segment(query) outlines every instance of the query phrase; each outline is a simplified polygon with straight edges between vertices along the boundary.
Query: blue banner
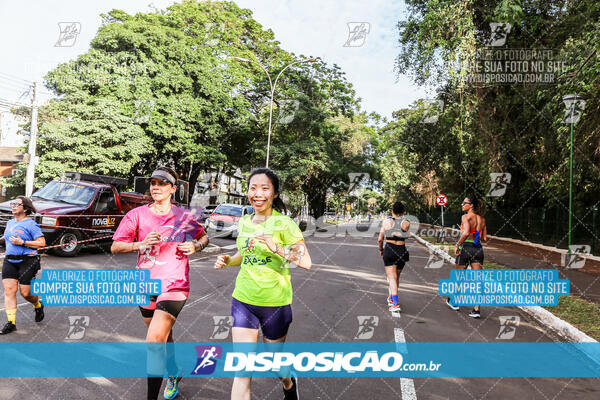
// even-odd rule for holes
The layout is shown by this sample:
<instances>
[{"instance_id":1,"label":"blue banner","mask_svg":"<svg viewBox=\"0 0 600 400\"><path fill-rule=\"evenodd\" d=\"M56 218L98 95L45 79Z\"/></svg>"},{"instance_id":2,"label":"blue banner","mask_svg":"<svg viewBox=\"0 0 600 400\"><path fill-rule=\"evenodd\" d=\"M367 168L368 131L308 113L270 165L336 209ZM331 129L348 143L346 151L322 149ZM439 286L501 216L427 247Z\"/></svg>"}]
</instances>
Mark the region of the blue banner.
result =
<instances>
[{"instance_id":1,"label":"blue banner","mask_svg":"<svg viewBox=\"0 0 600 400\"><path fill-rule=\"evenodd\" d=\"M456 306L558 306L559 296L567 296L570 292L570 282L566 279L559 279L558 270L524 269L472 270L460 269L452 269L450 275L450 279L440 279L438 290L439 295L450 297L450 302Z\"/></svg>"},{"instance_id":2,"label":"blue banner","mask_svg":"<svg viewBox=\"0 0 600 400\"><path fill-rule=\"evenodd\" d=\"M213 342L205 343L148 344L144 343L0 343L0 377L142 377L150 375L171 375L165 369L166 359L173 355L185 376L207 377L258 376L288 376L292 369L298 377L600 377L600 343L594 343L387 343L331 343L291 342L283 344Z\"/></svg>"},{"instance_id":3,"label":"blue banner","mask_svg":"<svg viewBox=\"0 0 600 400\"><path fill-rule=\"evenodd\" d=\"M161 280L150 279L150 271L142 269L44 269L42 273L42 279L33 279L31 283L31 291L33 295L42 296L45 306L146 306L150 304L150 297L161 294Z\"/></svg>"}]
</instances>

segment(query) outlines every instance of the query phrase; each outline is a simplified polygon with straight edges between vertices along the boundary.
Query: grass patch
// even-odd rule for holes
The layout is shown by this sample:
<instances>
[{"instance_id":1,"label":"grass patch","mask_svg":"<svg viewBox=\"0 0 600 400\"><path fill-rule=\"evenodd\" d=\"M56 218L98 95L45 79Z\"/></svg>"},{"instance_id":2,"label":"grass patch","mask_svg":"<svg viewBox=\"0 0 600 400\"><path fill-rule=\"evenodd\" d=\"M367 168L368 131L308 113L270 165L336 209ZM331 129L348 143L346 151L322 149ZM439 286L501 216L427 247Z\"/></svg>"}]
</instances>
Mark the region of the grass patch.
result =
<instances>
[{"instance_id":1,"label":"grass patch","mask_svg":"<svg viewBox=\"0 0 600 400\"><path fill-rule=\"evenodd\" d=\"M600 306L579 297L572 295L560 297L558 306L542 307L574 326L583 332L595 339L600 341Z\"/></svg>"}]
</instances>

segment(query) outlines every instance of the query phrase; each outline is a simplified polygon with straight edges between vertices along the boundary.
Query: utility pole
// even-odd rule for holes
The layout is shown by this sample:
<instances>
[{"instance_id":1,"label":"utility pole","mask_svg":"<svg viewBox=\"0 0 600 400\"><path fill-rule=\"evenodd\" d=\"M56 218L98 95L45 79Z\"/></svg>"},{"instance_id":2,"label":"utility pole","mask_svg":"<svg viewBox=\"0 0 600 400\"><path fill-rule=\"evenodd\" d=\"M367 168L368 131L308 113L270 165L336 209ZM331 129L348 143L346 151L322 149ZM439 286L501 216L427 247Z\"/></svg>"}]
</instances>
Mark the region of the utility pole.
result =
<instances>
[{"instance_id":1,"label":"utility pole","mask_svg":"<svg viewBox=\"0 0 600 400\"><path fill-rule=\"evenodd\" d=\"M38 108L36 94L37 82L33 82L32 112L31 116L30 139L28 151L29 158L27 167L26 182L26 189L25 194L28 198L32 195L34 183L36 154L36 142L38 118Z\"/></svg>"}]
</instances>

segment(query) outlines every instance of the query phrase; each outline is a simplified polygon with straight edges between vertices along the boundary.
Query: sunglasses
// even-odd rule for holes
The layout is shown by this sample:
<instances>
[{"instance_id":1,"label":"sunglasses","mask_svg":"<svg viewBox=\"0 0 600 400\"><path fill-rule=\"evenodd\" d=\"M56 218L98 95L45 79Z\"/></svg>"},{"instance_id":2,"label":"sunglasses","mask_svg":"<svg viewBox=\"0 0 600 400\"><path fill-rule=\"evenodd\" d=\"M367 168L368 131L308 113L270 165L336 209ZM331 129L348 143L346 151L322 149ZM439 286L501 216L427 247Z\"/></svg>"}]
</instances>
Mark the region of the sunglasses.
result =
<instances>
[{"instance_id":1,"label":"sunglasses","mask_svg":"<svg viewBox=\"0 0 600 400\"><path fill-rule=\"evenodd\" d=\"M23 203L17 202L10 202L10 207L18 207L23 205Z\"/></svg>"},{"instance_id":2,"label":"sunglasses","mask_svg":"<svg viewBox=\"0 0 600 400\"><path fill-rule=\"evenodd\" d=\"M471 204L473 203L470 202L462 202L462 205Z\"/></svg>"}]
</instances>

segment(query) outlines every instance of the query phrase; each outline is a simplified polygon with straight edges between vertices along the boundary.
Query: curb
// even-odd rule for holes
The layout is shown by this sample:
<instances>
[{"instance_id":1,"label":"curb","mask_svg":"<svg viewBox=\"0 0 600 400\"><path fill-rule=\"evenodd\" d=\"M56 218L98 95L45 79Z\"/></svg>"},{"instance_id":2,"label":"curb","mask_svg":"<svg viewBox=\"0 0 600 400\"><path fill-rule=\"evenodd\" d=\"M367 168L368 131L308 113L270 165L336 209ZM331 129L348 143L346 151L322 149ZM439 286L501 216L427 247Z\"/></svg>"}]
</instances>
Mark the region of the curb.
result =
<instances>
[{"instance_id":1,"label":"curb","mask_svg":"<svg viewBox=\"0 0 600 400\"><path fill-rule=\"evenodd\" d=\"M517 254L528 255L530 250L536 251L538 255L542 255L544 261L556 267L562 267L564 264L564 258L568 252L566 249L561 249L537 243L533 243L511 238L500 237L492 235L488 235L489 243L493 244L497 243L501 246L512 246L513 250L508 250ZM593 275L600 275L600 256L596 256L589 254L579 253L577 257L585 260L585 266L573 269ZM429 224L421 224L421 226L425 226L435 230L442 230L441 226ZM459 233L459 230L451 227L444 227L444 232Z\"/></svg>"},{"instance_id":2,"label":"curb","mask_svg":"<svg viewBox=\"0 0 600 400\"><path fill-rule=\"evenodd\" d=\"M546 326L560 336L572 342L585 342L598 343L598 341L589 336L565 321L556 316L549 311L539 306L516 306L539 322L543 325ZM454 259L447 253L438 247L426 241L420 237L412 233L411 236L434 253L443 257L445 261L454 264Z\"/></svg>"}]
</instances>

